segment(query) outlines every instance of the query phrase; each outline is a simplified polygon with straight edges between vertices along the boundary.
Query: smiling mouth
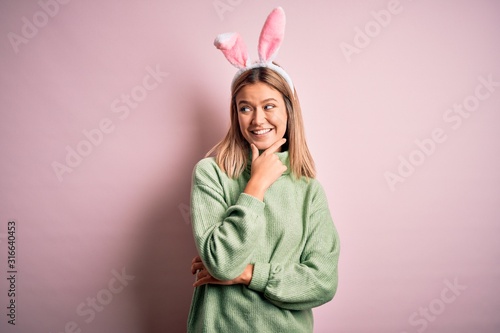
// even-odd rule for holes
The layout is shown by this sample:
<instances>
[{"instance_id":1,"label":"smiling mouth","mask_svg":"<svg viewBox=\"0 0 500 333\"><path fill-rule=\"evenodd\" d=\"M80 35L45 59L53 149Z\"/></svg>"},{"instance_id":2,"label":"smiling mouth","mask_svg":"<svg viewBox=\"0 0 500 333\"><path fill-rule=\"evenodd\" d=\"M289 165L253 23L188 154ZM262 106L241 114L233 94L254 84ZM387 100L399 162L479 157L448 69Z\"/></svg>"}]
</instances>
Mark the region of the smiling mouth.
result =
<instances>
[{"instance_id":1,"label":"smiling mouth","mask_svg":"<svg viewBox=\"0 0 500 333\"><path fill-rule=\"evenodd\" d=\"M272 129L270 128L266 129L258 130L254 130L250 132L256 135L263 135L268 133L271 132Z\"/></svg>"}]
</instances>

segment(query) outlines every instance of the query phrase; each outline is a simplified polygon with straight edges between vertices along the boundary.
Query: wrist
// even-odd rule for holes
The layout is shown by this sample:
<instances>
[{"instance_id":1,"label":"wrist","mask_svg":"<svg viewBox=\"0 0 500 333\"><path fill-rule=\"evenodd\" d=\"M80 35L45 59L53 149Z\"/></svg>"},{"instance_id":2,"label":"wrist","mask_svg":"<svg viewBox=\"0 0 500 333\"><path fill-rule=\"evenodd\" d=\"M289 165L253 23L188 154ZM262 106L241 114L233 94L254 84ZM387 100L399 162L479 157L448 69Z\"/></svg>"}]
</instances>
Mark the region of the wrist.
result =
<instances>
[{"instance_id":1,"label":"wrist","mask_svg":"<svg viewBox=\"0 0 500 333\"><path fill-rule=\"evenodd\" d=\"M249 285L252 279L253 273L254 264L248 264L245 269L242 275L242 284L246 285L247 286Z\"/></svg>"},{"instance_id":2,"label":"wrist","mask_svg":"<svg viewBox=\"0 0 500 333\"><path fill-rule=\"evenodd\" d=\"M252 196L262 201L263 201L265 192L265 189L264 189L260 186L254 182L250 179L245 188L243 192L244 193Z\"/></svg>"}]
</instances>

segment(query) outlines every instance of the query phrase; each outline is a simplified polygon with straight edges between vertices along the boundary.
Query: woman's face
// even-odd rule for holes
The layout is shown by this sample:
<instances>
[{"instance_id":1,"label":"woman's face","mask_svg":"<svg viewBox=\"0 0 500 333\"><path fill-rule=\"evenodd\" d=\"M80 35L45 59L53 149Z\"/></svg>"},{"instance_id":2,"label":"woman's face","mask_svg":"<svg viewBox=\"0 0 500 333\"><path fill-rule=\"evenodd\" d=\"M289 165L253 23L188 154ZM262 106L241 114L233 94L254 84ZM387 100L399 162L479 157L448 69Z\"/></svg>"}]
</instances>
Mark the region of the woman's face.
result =
<instances>
[{"instance_id":1,"label":"woman's face","mask_svg":"<svg viewBox=\"0 0 500 333\"><path fill-rule=\"evenodd\" d=\"M256 145L259 150L265 150L275 142L284 137L287 126L287 115L285 103L283 97L280 92L266 84L261 82L260 82L243 87L236 96L236 105L240 129L242 134L247 141Z\"/></svg>"}]
</instances>

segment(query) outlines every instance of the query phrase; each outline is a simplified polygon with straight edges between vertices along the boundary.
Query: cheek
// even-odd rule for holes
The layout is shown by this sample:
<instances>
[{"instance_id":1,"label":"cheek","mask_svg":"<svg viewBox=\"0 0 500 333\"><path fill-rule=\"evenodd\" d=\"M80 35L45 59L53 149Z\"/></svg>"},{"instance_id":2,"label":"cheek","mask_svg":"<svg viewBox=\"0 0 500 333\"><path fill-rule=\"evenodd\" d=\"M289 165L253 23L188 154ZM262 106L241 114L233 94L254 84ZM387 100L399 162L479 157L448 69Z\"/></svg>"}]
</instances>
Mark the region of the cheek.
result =
<instances>
[{"instance_id":1,"label":"cheek","mask_svg":"<svg viewBox=\"0 0 500 333\"><path fill-rule=\"evenodd\" d=\"M279 127L282 131L286 129L287 125L287 116L286 112L281 112L274 115L273 116L272 122L273 122L275 126Z\"/></svg>"}]
</instances>

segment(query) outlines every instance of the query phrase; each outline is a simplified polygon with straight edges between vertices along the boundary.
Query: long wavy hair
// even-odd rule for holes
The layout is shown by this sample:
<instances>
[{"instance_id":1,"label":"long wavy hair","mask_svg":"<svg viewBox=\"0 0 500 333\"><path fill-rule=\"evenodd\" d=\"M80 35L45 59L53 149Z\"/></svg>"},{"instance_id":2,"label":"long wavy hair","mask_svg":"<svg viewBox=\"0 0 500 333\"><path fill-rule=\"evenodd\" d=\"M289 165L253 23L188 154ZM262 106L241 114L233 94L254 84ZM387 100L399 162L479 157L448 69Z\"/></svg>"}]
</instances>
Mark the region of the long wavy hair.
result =
<instances>
[{"instance_id":1,"label":"long wavy hair","mask_svg":"<svg viewBox=\"0 0 500 333\"><path fill-rule=\"evenodd\" d=\"M287 128L284 137L288 140L282 147L283 152L288 149L291 172L296 178L306 177L309 178L314 178L316 174L314 162L307 145L305 137L304 128L300 105L296 90L293 94L291 89L285 80L276 72L266 67L258 67L249 70L240 75L234 82L232 86L230 113L230 127L225 137L211 149L206 155L207 157L215 154L216 164L231 178L238 178L247 165L251 149L249 144L243 136L239 126L238 115L238 111L236 103L236 96L243 87L260 82L264 83L275 89L281 93L285 102L287 115Z\"/></svg>"}]
</instances>

